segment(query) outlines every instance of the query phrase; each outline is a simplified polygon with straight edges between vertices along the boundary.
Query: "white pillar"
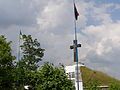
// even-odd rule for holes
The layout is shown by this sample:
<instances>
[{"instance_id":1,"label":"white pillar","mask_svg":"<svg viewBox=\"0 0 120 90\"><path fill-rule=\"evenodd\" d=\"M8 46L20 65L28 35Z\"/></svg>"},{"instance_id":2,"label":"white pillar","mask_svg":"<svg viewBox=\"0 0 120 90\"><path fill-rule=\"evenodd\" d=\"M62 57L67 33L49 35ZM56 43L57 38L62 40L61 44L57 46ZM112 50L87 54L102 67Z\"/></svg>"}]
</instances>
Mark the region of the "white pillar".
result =
<instances>
[{"instance_id":1,"label":"white pillar","mask_svg":"<svg viewBox=\"0 0 120 90\"><path fill-rule=\"evenodd\" d=\"M81 74L80 67L81 65L79 63L78 68L79 80L78 79L79 85L79 90L83 90L83 84ZM76 89L74 90L78 90L77 85L77 65L75 65L75 87Z\"/></svg>"}]
</instances>

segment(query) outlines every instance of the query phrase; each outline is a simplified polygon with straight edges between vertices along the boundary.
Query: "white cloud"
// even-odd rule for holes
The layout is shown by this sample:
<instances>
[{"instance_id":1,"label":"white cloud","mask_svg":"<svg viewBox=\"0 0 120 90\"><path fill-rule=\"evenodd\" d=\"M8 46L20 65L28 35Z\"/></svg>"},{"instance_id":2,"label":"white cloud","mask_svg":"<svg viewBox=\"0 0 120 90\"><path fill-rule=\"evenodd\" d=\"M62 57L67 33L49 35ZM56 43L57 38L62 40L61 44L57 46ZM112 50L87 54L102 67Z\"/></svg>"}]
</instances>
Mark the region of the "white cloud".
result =
<instances>
[{"instance_id":1,"label":"white cloud","mask_svg":"<svg viewBox=\"0 0 120 90\"><path fill-rule=\"evenodd\" d=\"M0 27L0 33L6 35L9 39L13 41L14 47L14 53L18 52L17 51L18 39L19 30L22 29L22 32L26 34L31 34L31 35L39 40L41 44L42 48L45 48L45 53L44 60L47 61L57 64L62 63L66 65L74 63L73 62L73 51L69 49L69 46L73 44L74 34L74 20L73 6L72 2L63 0L41 0L43 1L37 0L31 0L33 1L25 0L17 1L10 3L12 2L5 2L5 0L1 0L0 2L4 3L0 7L3 11L11 15L8 17L8 15L4 13L1 13L3 16L8 18L9 22L8 28L4 28L3 29L1 24ZM83 61L89 66L92 68L101 69L99 70L104 70L108 73L118 77L119 76L120 76L119 72L117 71L119 67L118 62L120 62L119 58L120 58L119 54L120 52L120 21L114 22L113 21L111 17L111 14L107 12L107 10L115 5L116 4L97 5L96 3L92 2L84 2L84 0L80 0L82 1L76 3L77 8L80 14L79 19L77 20L78 42L82 43L82 47L80 48L79 49L79 60ZM92 23L93 22L87 20L91 17L96 21L101 23L98 25L91 25L87 26L88 22ZM5 27L7 26L7 23L4 18L3 21L6 23L0 22L5 25ZM13 13L8 12L13 10ZM34 23L35 25L33 26L30 25ZM22 25L19 26L20 22ZM19 18L14 18L16 16ZM85 29L81 29L81 27L83 28ZM5 6L3 5L6 4Z\"/></svg>"},{"instance_id":2,"label":"white cloud","mask_svg":"<svg viewBox=\"0 0 120 90\"><path fill-rule=\"evenodd\" d=\"M87 40L92 42L90 42L85 46L91 48L87 50L91 50L88 52L86 52L86 57L83 58L87 60L85 62L92 67L95 68L95 67L100 68L107 68L105 69L100 69L103 71L108 70L105 72L113 73L110 75L114 75L114 71L116 71L116 72L115 72L117 76L117 78L119 74L120 76L119 71L117 74L116 68L117 70L117 67L113 65L114 66L110 65L113 64L113 63L117 65L118 61L119 63L120 61L118 58L120 58L120 56L118 54L120 50L119 47L120 49L120 24L119 22L115 23L109 23L105 25L93 26L91 26L87 27L85 33L88 34L89 37L93 37L91 38L87 38L89 39ZM92 39L94 40L91 41L91 39ZM111 71L112 69L113 71Z\"/></svg>"},{"instance_id":3,"label":"white cloud","mask_svg":"<svg viewBox=\"0 0 120 90\"><path fill-rule=\"evenodd\" d=\"M73 16L72 12L73 12L71 7L72 5L68 2L63 2L58 0L59 2L59 3L52 1L54 2L49 2L48 4L44 9L41 15L42 16L40 16L37 18L39 27L39 30L48 33L48 32L51 33L61 35L65 35L73 32L72 28L73 29L74 28L73 21Z\"/></svg>"},{"instance_id":4,"label":"white cloud","mask_svg":"<svg viewBox=\"0 0 120 90\"><path fill-rule=\"evenodd\" d=\"M103 23L101 24L105 24L113 22L112 21L112 20L109 13L107 13L107 10L109 6L102 5L99 7L93 7L93 11L94 9L93 13L93 17L97 20L101 22Z\"/></svg>"}]
</instances>

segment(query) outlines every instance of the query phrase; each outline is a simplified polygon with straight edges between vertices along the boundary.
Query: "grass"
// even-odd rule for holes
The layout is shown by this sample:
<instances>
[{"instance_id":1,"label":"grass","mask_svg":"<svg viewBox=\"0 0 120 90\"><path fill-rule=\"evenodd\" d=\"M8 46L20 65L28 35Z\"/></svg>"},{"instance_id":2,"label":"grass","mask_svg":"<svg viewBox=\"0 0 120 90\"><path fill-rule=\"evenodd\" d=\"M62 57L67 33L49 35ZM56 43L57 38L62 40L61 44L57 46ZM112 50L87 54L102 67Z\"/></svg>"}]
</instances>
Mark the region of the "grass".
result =
<instances>
[{"instance_id":1,"label":"grass","mask_svg":"<svg viewBox=\"0 0 120 90\"><path fill-rule=\"evenodd\" d=\"M80 68L82 73L83 84L96 80L101 84L99 85L108 85L108 86L112 83L120 83L120 81L110 76L109 76L106 74L102 72L98 71L92 70L86 67L82 67Z\"/></svg>"}]
</instances>

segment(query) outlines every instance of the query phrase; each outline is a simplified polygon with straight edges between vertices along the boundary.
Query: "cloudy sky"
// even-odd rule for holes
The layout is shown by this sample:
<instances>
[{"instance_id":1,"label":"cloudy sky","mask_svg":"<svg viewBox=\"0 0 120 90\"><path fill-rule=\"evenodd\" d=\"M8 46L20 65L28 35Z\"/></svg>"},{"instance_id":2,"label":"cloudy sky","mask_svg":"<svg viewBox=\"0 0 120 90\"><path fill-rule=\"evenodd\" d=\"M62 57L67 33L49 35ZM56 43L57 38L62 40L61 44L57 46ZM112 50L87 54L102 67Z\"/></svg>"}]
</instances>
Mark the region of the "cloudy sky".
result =
<instances>
[{"instance_id":1,"label":"cloudy sky","mask_svg":"<svg viewBox=\"0 0 120 90\"><path fill-rule=\"evenodd\" d=\"M18 46L18 40L20 29L22 30L22 33L26 34L30 34L35 38L37 38L40 43L42 48L45 48L45 55L43 59L43 61L48 61L52 63L57 64L61 63L65 65L69 65L74 63L73 60L73 51L69 49L69 46L73 44L74 34L74 20L73 5L73 1L71 0L0 0L0 35L5 35L8 39L9 40L13 41L12 45L13 49L13 54L17 56ZM76 0L76 4L79 14L79 18L77 21L77 28L78 42L82 44L82 46L79 50L79 61L84 62L86 66L87 66L93 69L100 70L120 79L120 24L120 0Z\"/></svg>"}]
</instances>

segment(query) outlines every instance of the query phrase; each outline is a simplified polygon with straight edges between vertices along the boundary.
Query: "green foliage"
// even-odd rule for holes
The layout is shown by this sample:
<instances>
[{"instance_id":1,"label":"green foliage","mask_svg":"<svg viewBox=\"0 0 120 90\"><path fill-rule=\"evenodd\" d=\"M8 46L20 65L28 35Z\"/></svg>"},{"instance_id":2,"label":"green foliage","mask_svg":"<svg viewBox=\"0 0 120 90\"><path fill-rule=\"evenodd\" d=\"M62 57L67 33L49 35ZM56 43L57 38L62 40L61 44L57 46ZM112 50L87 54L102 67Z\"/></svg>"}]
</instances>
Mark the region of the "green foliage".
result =
<instances>
[{"instance_id":1,"label":"green foliage","mask_svg":"<svg viewBox=\"0 0 120 90\"><path fill-rule=\"evenodd\" d=\"M109 90L120 90L120 83L111 83Z\"/></svg>"},{"instance_id":2,"label":"green foliage","mask_svg":"<svg viewBox=\"0 0 120 90\"><path fill-rule=\"evenodd\" d=\"M63 67L56 67L51 64L48 63L44 64L38 71L38 64L40 60L41 62L43 55L44 57L44 49L40 48L40 43L36 40L38 39L32 39L31 35L22 35L23 45L21 45L22 52L23 56L17 63L18 64L14 64L13 61L16 59L14 58L16 57L12 56L10 44L11 44L11 42L7 42L5 37L4 36L0 36L0 90L24 90L24 86L27 85L31 86L32 88L32 90L74 90L74 85L73 87L72 81L68 80L68 79L64 71Z\"/></svg>"},{"instance_id":3,"label":"green foliage","mask_svg":"<svg viewBox=\"0 0 120 90\"><path fill-rule=\"evenodd\" d=\"M17 70L16 75L16 79L18 87L18 88L20 87L24 87L24 85L32 85L30 86L34 87L36 83L36 80L34 80L34 76L37 71L39 61L41 61L44 54L43 51L44 53L44 49L41 49L40 47L40 43L36 40L38 39L34 39L34 41L31 35L26 36L28 35L22 35L22 38L21 38L23 42L23 45L21 45L22 52L23 56L19 62L17 63L16 72Z\"/></svg>"},{"instance_id":4,"label":"green foliage","mask_svg":"<svg viewBox=\"0 0 120 90\"><path fill-rule=\"evenodd\" d=\"M30 85L32 88L32 90L75 90L73 85L72 81L68 79L66 75L63 67L55 67L54 65L47 63L44 64L44 65L40 67L38 71L35 72L31 71L24 71L20 74L18 75L22 75L19 81L20 85L19 86L20 90L23 90L24 85Z\"/></svg>"},{"instance_id":5,"label":"green foliage","mask_svg":"<svg viewBox=\"0 0 120 90\"><path fill-rule=\"evenodd\" d=\"M10 46L11 42L7 42L5 37L4 36L0 36L0 90L9 90L7 89L11 90L13 87L12 88L14 80L13 76L13 72L12 74L14 68L13 61L15 58L16 57L12 56L11 51L11 47Z\"/></svg>"},{"instance_id":6,"label":"green foliage","mask_svg":"<svg viewBox=\"0 0 120 90\"><path fill-rule=\"evenodd\" d=\"M40 68L38 65L39 61L41 61L43 56L44 56L44 49L40 48L40 43L36 40L38 39L33 40L31 36L32 35L22 35L23 43L23 45L21 45L23 56L20 61L16 64L13 64L15 58L16 57L12 56L11 49L10 44L11 46L11 42L7 42L6 38L4 36L0 36L0 90L24 90L24 86L26 85L30 85L32 88L32 90L75 90L75 88L73 85L72 81L68 79L66 75L63 67L56 67L52 64L46 63L42 66ZM120 81L113 78L101 72L91 70L85 67L83 67L81 68L83 81L84 83L84 87L88 88L86 89L89 90L99 90L98 86L101 85L109 85L110 83L110 90L120 90Z\"/></svg>"},{"instance_id":7,"label":"green foliage","mask_svg":"<svg viewBox=\"0 0 120 90\"><path fill-rule=\"evenodd\" d=\"M36 90L74 90L74 87L72 81L68 79L63 68L64 67L59 67L59 68L54 66L53 64L45 63L39 70L38 74L40 75L38 75L41 79L40 78L39 83L36 88L38 89Z\"/></svg>"},{"instance_id":8,"label":"green foliage","mask_svg":"<svg viewBox=\"0 0 120 90\"><path fill-rule=\"evenodd\" d=\"M22 60L21 60L19 64L21 64L19 65L25 68L23 69L30 70L34 70L32 71L37 70L38 66L38 62L42 60L42 58L44 55L43 51L44 53L44 48L43 50L40 46L40 43L36 40L38 39L35 39L33 40L31 35L26 36L28 35L22 35L23 45L21 45L21 48L23 52L22 51L23 55Z\"/></svg>"},{"instance_id":9,"label":"green foliage","mask_svg":"<svg viewBox=\"0 0 120 90\"><path fill-rule=\"evenodd\" d=\"M16 69L16 81L18 81L18 85L17 89L20 88L22 90L25 85L29 85L33 88L31 89L40 90L74 90L73 84L72 83L70 79L69 81L64 71L63 67L55 67L54 65L47 63L43 65L43 66L39 68L39 71L38 68L38 62L41 61L44 54L44 49L41 49L40 47L40 43L36 40L38 39L33 40L31 36L32 35L25 36L27 35L22 35L23 43L23 45L21 45L21 49L23 50L23 55L22 59L18 62Z\"/></svg>"},{"instance_id":10,"label":"green foliage","mask_svg":"<svg viewBox=\"0 0 120 90\"><path fill-rule=\"evenodd\" d=\"M85 88L88 84L86 84L91 82L89 81L97 81L100 86L103 85L101 86L108 85L108 86L112 83L110 82L115 83L120 83L120 81L116 79L111 77L106 74L99 71L95 71L90 69L86 67L81 67L80 70L81 68L83 82Z\"/></svg>"},{"instance_id":11,"label":"green foliage","mask_svg":"<svg viewBox=\"0 0 120 90\"><path fill-rule=\"evenodd\" d=\"M98 87L100 84L98 80L92 80L90 81L83 86L87 89L85 90L100 90L100 88Z\"/></svg>"}]
</instances>

